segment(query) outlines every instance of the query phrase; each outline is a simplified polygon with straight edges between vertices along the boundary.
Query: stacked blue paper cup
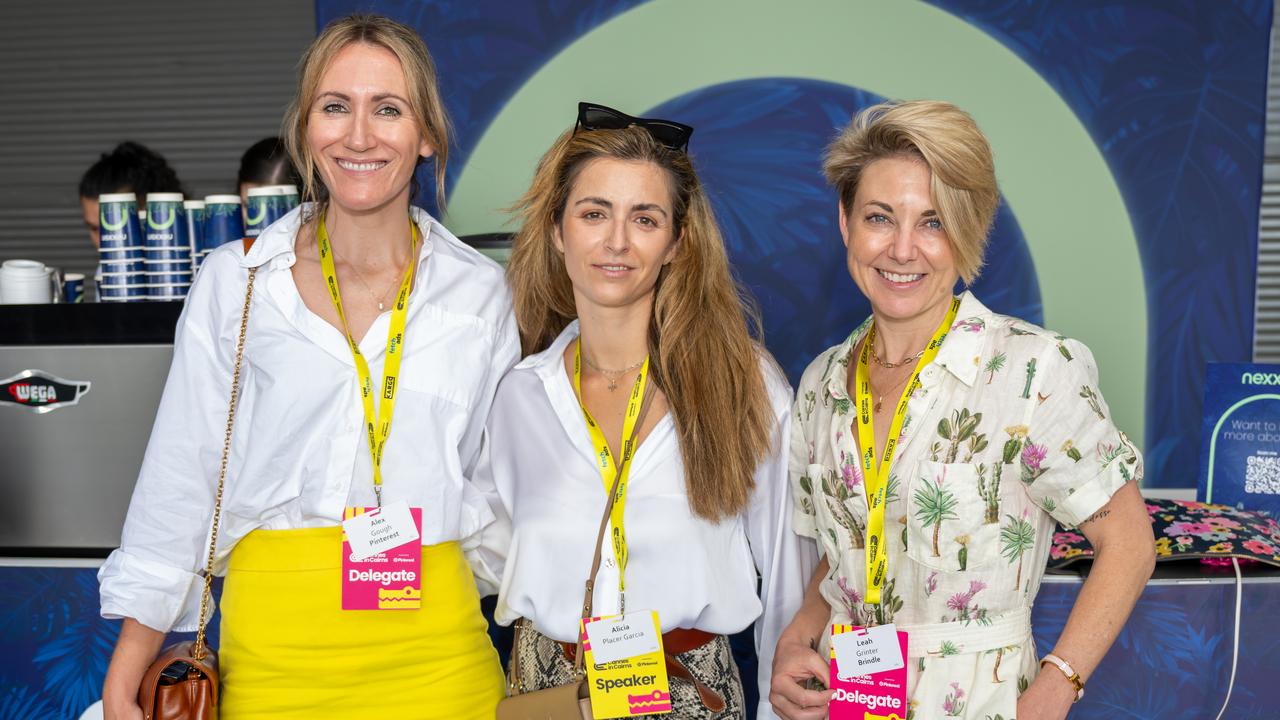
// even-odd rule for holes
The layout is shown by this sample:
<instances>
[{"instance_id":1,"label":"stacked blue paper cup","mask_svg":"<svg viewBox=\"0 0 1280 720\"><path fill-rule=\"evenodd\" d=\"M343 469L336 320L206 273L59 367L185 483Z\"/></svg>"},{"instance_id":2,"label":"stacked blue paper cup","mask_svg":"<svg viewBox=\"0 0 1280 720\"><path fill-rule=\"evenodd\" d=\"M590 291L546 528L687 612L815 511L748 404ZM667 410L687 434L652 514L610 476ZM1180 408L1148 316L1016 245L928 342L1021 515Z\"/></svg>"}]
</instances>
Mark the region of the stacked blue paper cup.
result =
<instances>
[{"instance_id":1,"label":"stacked blue paper cup","mask_svg":"<svg viewBox=\"0 0 1280 720\"><path fill-rule=\"evenodd\" d=\"M144 236L144 260L148 297L152 300L179 300L184 299L191 284L193 269L191 246L185 215L182 193L148 193L147 197L147 221Z\"/></svg>"},{"instance_id":2,"label":"stacked blue paper cup","mask_svg":"<svg viewBox=\"0 0 1280 720\"><path fill-rule=\"evenodd\" d=\"M241 209L241 199L239 195L227 194L225 195L210 195L205 198L205 210L204 231L200 248L198 262L202 262L208 254L221 245L231 242L240 242L245 236L244 222Z\"/></svg>"},{"instance_id":3,"label":"stacked blue paper cup","mask_svg":"<svg viewBox=\"0 0 1280 720\"><path fill-rule=\"evenodd\" d=\"M247 202L245 209L245 237L255 238L264 230L287 213L286 200L283 186L264 186L255 188L251 188L246 192Z\"/></svg>"},{"instance_id":4,"label":"stacked blue paper cup","mask_svg":"<svg viewBox=\"0 0 1280 720\"><path fill-rule=\"evenodd\" d=\"M298 187L294 185L280 185L279 188L284 198L284 211L286 214L296 208L300 204Z\"/></svg>"},{"instance_id":5,"label":"stacked blue paper cup","mask_svg":"<svg viewBox=\"0 0 1280 720\"><path fill-rule=\"evenodd\" d=\"M128 302L145 300L147 295L146 278L144 262L144 238L138 218L137 201L135 193L115 193L99 195L100 230L98 294L102 302Z\"/></svg>"},{"instance_id":6,"label":"stacked blue paper cup","mask_svg":"<svg viewBox=\"0 0 1280 720\"><path fill-rule=\"evenodd\" d=\"M191 248L193 271L198 270L201 257L200 252L203 242L205 215L205 202L201 200L187 200L183 203L189 243Z\"/></svg>"}]
</instances>

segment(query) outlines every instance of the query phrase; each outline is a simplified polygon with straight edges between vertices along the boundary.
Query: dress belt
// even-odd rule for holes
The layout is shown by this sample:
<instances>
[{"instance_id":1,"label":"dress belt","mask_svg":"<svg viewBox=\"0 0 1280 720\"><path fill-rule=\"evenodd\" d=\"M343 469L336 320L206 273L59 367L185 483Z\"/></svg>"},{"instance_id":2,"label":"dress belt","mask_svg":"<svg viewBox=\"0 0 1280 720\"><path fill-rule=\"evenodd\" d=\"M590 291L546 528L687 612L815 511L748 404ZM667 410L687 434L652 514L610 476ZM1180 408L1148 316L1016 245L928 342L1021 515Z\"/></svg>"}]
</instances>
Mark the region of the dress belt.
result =
<instances>
[{"instance_id":1,"label":"dress belt","mask_svg":"<svg viewBox=\"0 0 1280 720\"><path fill-rule=\"evenodd\" d=\"M942 655L944 642L950 644L945 654L963 654L1021 645L1031 636L1030 609L1026 608L998 615L985 624L975 620L964 620L942 623L898 626L898 629L908 633L908 657L915 658Z\"/></svg>"},{"instance_id":2,"label":"dress belt","mask_svg":"<svg viewBox=\"0 0 1280 720\"><path fill-rule=\"evenodd\" d=\"M709 710L715 713L722 712L726 706L724 698L718 693L697 679L676 656L703 646L715 640L718 636L701 630L678 628L662 634L662 643L668 676L682 679L693 684L703 705ZM565 657L572 662L575 658L576 645L560 642Z\"/></svg>"}]
</instances>

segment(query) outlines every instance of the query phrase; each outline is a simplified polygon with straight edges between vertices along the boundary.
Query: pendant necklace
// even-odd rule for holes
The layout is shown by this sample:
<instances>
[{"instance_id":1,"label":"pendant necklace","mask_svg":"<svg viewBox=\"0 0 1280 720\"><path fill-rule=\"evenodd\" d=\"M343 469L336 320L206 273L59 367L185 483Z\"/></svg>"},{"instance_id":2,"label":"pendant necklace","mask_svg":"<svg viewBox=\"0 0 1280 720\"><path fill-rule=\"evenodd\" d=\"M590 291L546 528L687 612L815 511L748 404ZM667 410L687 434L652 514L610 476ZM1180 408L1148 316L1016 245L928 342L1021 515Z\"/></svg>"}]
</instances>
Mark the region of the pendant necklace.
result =
<instances>
[{"instance_id":1,"label":"pendant necklace","mask_svg":"<svg viewBox=\"0 0 1280 720\"><path fill-rule=\"evenodd\" d=\"M599 367L583 354L582 359L588 366L598 373L604 376L608 382L607 388L610 392L615 391L618 386L618 379L625 374L638 369L642 366L646 358L643 358L637 362L620 370L610 370Z\"/></svg>"}]
</instances>

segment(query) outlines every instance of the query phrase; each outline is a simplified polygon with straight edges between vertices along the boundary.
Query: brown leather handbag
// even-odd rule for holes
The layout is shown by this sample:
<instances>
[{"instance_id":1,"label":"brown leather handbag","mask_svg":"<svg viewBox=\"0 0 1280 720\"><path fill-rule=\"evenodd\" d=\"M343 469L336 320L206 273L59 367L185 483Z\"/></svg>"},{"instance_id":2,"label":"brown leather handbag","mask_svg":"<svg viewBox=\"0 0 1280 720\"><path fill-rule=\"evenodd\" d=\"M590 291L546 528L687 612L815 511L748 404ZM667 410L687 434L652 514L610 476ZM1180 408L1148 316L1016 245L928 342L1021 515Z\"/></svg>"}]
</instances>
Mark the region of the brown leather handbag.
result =
<instances>
[{"instance_id":1,"label":"brown leather handbag","mask_svg":"<svg viewBox=\"0 0 1280 720\"><path fill-rule=\"evenodd\" d=\"M257 268L250 268L236 350L226 429L213 515L211 536L206 561L198 629L195 640L177 643L163 649L144 675L138 691L138 702L145 720L215 720L218 716L218 703L220 689L217 652L207 645L205 627L211 601L211 587L222 500L236 407L239 395L240 372L250 307Z\"/></svg>"},{"instance_id":2,"label":"brown leather handbag","mask_svg":"<svg viewBox=\"0 0 1280 720\"><path fill-rule=\"evenodd\" d=\"M508 689L510 696L501 700L497 706L496 720L594 720L584 668L581 633L578 633L574 656L575 680L563 685L534 691L526 692L519 675L519 634L524 632L524 621L517 625L517 635L509 665ZM619 467L601 519L591 569L586 581L581 618L586 619L592 617L594 581L601 563L601 554L608 521L613 507L623 467ZM647 394L643 401L631 438L633 450L622 458L624 466L634 455L634 440L643 424L652 396Z\"/></svg>"}]
</instances>

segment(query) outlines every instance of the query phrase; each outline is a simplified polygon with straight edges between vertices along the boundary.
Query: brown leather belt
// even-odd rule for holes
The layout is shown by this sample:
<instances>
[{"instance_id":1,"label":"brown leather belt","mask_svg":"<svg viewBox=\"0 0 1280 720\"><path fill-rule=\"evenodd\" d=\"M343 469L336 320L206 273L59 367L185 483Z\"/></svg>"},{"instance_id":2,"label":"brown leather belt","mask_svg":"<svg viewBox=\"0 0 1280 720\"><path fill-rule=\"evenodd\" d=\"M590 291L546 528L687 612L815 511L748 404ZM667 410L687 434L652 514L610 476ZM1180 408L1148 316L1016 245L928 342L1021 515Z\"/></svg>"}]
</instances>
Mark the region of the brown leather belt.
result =
<instances>
[{"instance_id":1,"label":"brown leather belt","mask_svg":"<svg viewBox=\"0 0 1280 720\"><path fill-rule=\"evenodd\" d=\"M718 713L723 711L726 706L725 701L721 695L697 679L676 656L703 646L716 639L717 635L700 630L679 628L662 634L662 644L666 662L666 667L669 677L679 678L693 684L699 695L701 701L708 710ZM559 643L563 650L565 657L572 662L575 660L575 644Z\"/></svg>"}]
</instances>

